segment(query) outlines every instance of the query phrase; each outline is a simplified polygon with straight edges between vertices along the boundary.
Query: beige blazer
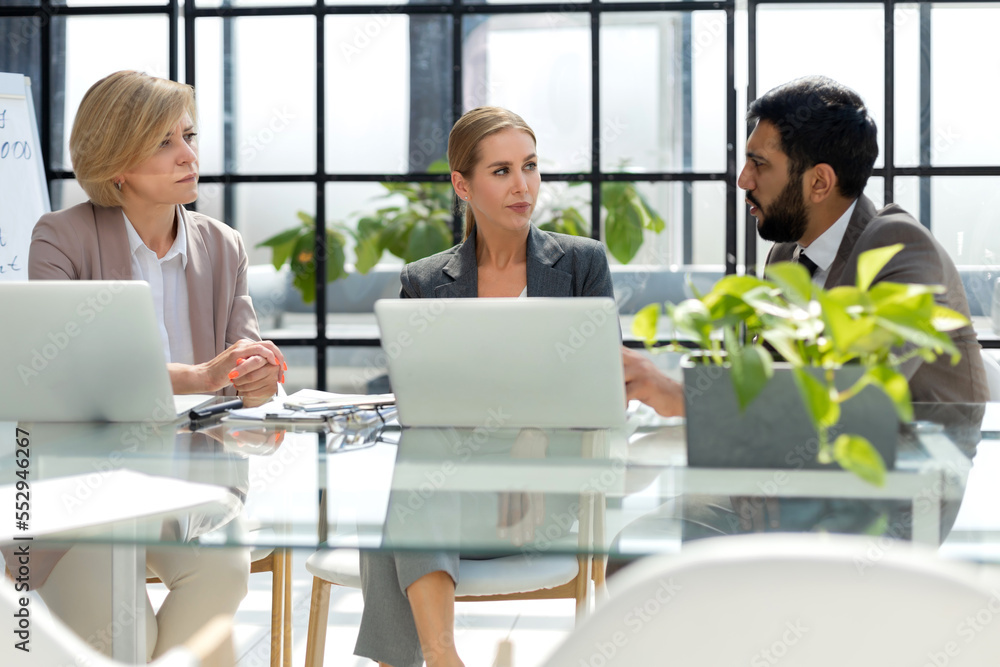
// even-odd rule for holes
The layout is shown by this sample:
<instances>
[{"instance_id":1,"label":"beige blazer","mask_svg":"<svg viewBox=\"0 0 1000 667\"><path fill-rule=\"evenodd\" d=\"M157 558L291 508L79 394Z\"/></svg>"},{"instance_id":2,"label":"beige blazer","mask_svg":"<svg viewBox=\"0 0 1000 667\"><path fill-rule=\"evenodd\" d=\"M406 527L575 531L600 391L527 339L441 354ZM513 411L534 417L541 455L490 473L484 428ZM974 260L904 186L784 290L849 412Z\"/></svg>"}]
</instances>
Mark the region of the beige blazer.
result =
<instances>
[{"instance_id":1,"label":"beige blazer","mask_svg":"<svg viewBox=\"0 0 1000 667\"><path fill-rule=\"evenodd\" d=\"M248 260L240 234L217 220L176 206L178 223L186 225L188 261L185 271L188 293L194 357L196 364L208 361L242 338L260 341L259 327L248 292L247 277ZM89 202L42 216L34 228L29 253L28 272L30 280L132 280L130 249L123 214L119 207L101 207Z\"/></svg>"},{"instance_id":2,"label":"beige blazer","mask_svg":"<svg viewBox=\"0 0 1000 667\"><path fill-rule=\"evenodd\" d=\"M936 297L937 302L968 317L970 312L961 278L951 258L930 232L899 206L892 204L878 211L868 197L860 196L825 283L827 289L837 286L856 284L857 257L864 251L903 242L905 248L894 256L876 277L875 283L883 280L906 284L941 284L947 289ZM904 365L902 370L908 377L913 401L923 402L983 402L988 400L988 390L979 342L971 325L948 333L963 356L955 367L947 355L930 364L914 359ZM767 263L792 260L796 243L777 243L769 251Z\"/></svg>"}]
</instances>

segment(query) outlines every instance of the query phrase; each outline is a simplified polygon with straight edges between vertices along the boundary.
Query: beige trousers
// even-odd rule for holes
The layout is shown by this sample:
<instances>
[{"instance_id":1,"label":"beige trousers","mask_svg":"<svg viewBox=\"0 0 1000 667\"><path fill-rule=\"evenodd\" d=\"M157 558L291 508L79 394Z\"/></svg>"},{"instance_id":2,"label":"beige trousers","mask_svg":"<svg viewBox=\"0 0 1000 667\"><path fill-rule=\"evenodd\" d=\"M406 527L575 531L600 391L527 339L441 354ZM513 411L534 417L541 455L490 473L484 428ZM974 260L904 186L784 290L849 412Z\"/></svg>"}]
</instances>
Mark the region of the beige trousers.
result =
<instances>
[{"instance_id":1,"label":"beige trousers","mask_svg":"<svg viewBox=\"0 0 1000 667\"><path fill-rule=\"evenodd\" d=\"M155 617L150 603L146 598L146 626L147 660L155 658L174 647L183 644L217 614L233 616L246 594L249 574L249 548L214 548L186 545L148 548L146 554L147 573L161 579L169 592ZM131 619L113 619L111 611L111 549L104 545L75 545L62 557L38 591L50 611L96 649L110 656L113 636Z\"/></svg>"}]
</instances>

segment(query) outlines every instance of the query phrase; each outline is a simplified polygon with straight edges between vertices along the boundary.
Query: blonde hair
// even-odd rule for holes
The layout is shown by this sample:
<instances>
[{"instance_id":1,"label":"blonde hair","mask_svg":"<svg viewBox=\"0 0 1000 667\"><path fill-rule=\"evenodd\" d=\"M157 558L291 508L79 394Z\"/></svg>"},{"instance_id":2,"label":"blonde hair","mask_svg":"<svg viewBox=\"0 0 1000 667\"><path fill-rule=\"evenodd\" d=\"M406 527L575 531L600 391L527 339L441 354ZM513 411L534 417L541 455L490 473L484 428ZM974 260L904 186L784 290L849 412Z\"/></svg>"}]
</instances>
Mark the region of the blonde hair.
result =
<instances>
[{"instance_id":1,"label":"blonde hair","mask_svg":"<svg viewBox=\"0 0 1000 667\"><path fill-rule=\"evenodd\" d=\"M114 185L114 180L155 154L164 138L186 112L196 121L196 107L194 91L191 86L133 71L119 71L96 82L83 97L73 125L69 145L73 167L77 180L93 203L102 206L122 206L123 195Z\"/></svg>"},{"instance_id":2,"label":"blonde hair","mask_svg":"<svg viewBox=\"0 0 1000 667\"><path fill-rule=\"evenodd\" d=\"M488 136L505 129L517 129L527 132L535 143L536 139L534 132L520 116L504 108L483 106L475 108L465 113L455 124L450 132L448 144L448 160L450 170L458 172L468 179L480 159L479 148L481 141ZM468 239L475 227L475 218L472 210L468 203L464 203L464 216L465 222L463 239Z\"/></svg>"}]
</instances>

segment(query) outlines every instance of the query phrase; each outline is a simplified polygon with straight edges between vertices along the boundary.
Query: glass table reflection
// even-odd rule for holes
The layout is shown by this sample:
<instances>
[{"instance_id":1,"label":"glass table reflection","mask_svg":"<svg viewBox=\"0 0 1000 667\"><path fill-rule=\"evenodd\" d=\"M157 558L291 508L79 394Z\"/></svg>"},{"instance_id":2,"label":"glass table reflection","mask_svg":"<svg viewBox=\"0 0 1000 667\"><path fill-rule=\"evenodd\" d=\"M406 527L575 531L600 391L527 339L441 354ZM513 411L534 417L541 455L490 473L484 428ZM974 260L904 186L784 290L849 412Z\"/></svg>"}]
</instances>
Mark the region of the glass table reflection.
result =
<instances>
[{"instance_id":1,"label":"glass table reflection","mask_svg":"<svg viewBox=\"0 0 1000 667\"><path fill-rule=\"evenodd\" d=\"M840 470L700 469L686 467L684 420L666 420L640 409L624 430L404 428L376 419L343 420L333 426L226 421L192 431L187 424L19 424L30 433L30 483L40 489L45 481L77 479L52 506L73 513L106 491L114 470L216 487L224 497L194 511L141 515L106 526L85 525L35 537L32 549L57 548L84 542L113 544L132 563L130 596L141 594L143 547L166 543L163 534L180 535L173 541L211 547L338 548L456 551L477 557L509 555L588 554L624 559L680 550L688 540L755 530L856 532L882 539L905 539L940 545L942 555L985 563L1000 563L1000 522L994 510L1000 502L992 480L1000 464L1000 405L915 405L917 421L902 429L896 467L880 489ZM8 424L0 450L0 487L15 484L14 424ZM747 505L766 515L764 523L746 522ZM163 531L165 521L177 522L181 531ZM8 540L14 530L0 531Z\"/></svg>"}]
</instances>

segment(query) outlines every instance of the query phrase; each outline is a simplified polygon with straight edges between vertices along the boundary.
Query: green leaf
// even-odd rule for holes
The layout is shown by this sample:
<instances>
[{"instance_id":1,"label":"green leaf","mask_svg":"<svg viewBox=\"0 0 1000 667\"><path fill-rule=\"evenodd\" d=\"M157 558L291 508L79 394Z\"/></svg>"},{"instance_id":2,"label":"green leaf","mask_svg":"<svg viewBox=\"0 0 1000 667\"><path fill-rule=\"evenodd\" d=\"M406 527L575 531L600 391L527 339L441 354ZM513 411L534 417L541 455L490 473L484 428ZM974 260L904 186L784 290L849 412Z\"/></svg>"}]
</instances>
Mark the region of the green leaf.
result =
<instances>
[{"instance_id":1,"label":"green leaf","mask_svg":"<svg viewBox=\"0 0 1000 667\"><path fill-rule=\"evenodd\" d=\"M932 326L938 331L942 332L955 330L970 324L969 320L962 314L946 307L935 304L932 310L931 319Z\"/></svg>"},{"instance_id":2,"label":"green leaf","mask_svg":"<svg viewBox=\"0 0 1000 667\"><path fill-rule=\"evenodd\" d=\"M381 237L383 248L398 257L403 258L405 257L409 235L411 231L411 227L401 214L385 229Z\"/></svg>"},{"instance_id":3,"label":"green leaf","mask_svg":"<svg viewBox=\"0 0 1000 667\"><path fill-rule=\"evenodd\" d=\"M674 330L684 333L698 341L703 349L709 349L711 345L710 334L713 327L706 306L700 301L696 299L687 299L677 304L666 303L667 308Z\"/></svg>"},{"instance_id":4,"label":"green leaf","mask_svg":"<svg viewBox=\"0 0 1000 667\"><path fill-rule=\"evenodd\" d=\"M655 233L661 233L665 228L665 222L662 218L636 188L634 191L641 204L648 213L649 223L648 229L649 229Z\"/></svg>"},{"instance_id":5,"label":"green leaf","mask_svg":"<svg viewBox=\"0 0 1000 667\"><path fill-rule=\"evenodd\" d=\"M794 366L801 366L805 364L805 360L801 356L794 334L790 330L773 328L764 330L761 335L765 341L771 345L782 359L789 362Z\"/></svg>"},{"instance_id":6,"label":"green leaf","mask_svg":"<svg viewBox=\"0 0 1000 667\"><path fill-rule=\"evenodd\" d=\"M654 303L644 307L637 312L633 320L631 330L633 335L642 340L647 347L651 347L655 344L657 337L657 325L661 310L660 304Z\"/></svg>"},{"instance_id":7,"label":"green leaf","mask_svg":"<svg viewBox=\"0 0 1000 667\"><path fill-rule=\"evenodd\" d=\"M772 360L767 352L758 346L751 346L745 347L740 345L732 328L726 327L724 331L724 340L728 359L731 369L731 379L741 412L745 411L747 407L761 392L773 374Z\"/></svg>"},{"instance_id":8,"label":"green leaf","mask_svg":"<svg viewBox=\"0 0 1000 667\"><path fill-rule=\"evenodd\" d=\"M726 294L741 297L753 290L763 287L769 287L766 282L754 276L745 275L741 276L735 275L730 275L724 277L717 282L710 293Z\"/></svg>"},{"instance_id":9,"label":"green leaf","mask_svg":"<svg viewBox=\"0 0 1000 667\"><path fill-rule=\"evenodd\" d=\"M906 323L883 318L876 318L877 324L884 329L898 336L898 343L909 342L928 352L940 354L945 353L952 355L960 354L952 339L945 333L938 332L928 325L924 327L925 322L915 321L911 323Z\"/></svg>"},{"instance_id":10,"label":"green leaf","mask_svg":"<svg viewBox=\"0 0 1000 667\"><path fill-rule=\"evenodd\" d=\"M853 434L841 434L833 443L834 458L842 468L855 474L862 479L876 486L881 487L885 485L886 469L882 457L867 439Z\"/></svg>"},{"instance_id":11,"label":"green leaf","mask_svg":"<svg viewBox=\"0 0 1000 667\"><path fill-rule=\"evenodd\" d=\"M327 230L326 259L326 281L331 282L347 275L343 267L345 267L345 237L341 234L332 230Z\"/></svg>"},{"instance_id":12,"label":"green leaf","mask_svg":"<svg viewBox=\"0 0 1000 667\"><path fill-rule=\"evenodd\" d=\"M298 288L302 295L304 303L313 303L316 297L315 266L313 247L314 240L312 235L301 235L297 242L290 259L290 264L293 275L293 284Z\"/></svg>"},{"instance_id":13,"label":"green leaf","mask_svg":"<svg viewBox=\"0 0 1000 667\"><path fill-rule=\"evenodd\" d=\"M874 326L874 320L869 315L856 319L851 317L845 303L856 303L856 297L862 293L853 287L848 287L840 292L817 290L815 296L821 307L821 314L824 324L824 334L838 352L846 353L854 348L858 341L872 333Z\"/></svg>"},{"instance_id":14,"label":"green leaf","mask_svg":"<svg viewBox=\"0 0 1000 667\"><path fill-rule=\"evenodd\" d=\"M901 242L893 245L880 248L875 248L864 252L858 257L857 287L863 291L867 291L879 273L890 260L905 246Z\"/></svg>"},{"instance_id":15,"label":"green leaf","mask_svg":"<svg viewBox=\"0 0 1000 667\"><path fill-rule=\"evenodd\" d=\"M385 228L384 222L374 217L366 216L358 220L356 227L356 237L360 239L365 239L381 235Z\"/></svg>"},{"instance_id":16,"label":"green leaf","mask_svg":"<svg viewBox=\"0 0 1000 667\"><path fill-rule=\"evenodd\" d=\"M257 244L255 248L268 247L277 247L286 245L291 242L294 242L298 235L306 231L302 226L289 228Z\"/></svg>"},{"instance_id":17,"label":"green leaf","mask_svg":"<svg viewBox=\"0 0 1000 667\"><path fill-rule=\"evenodd\" d=\"M307 304L315 302L316 296L316 288L313 269L313 271L304 272L295 274L293 281L293 285L299 290L302 295L303 302Z\"/></svg>"},{"instance_id":18,"label":"green leaf","mask_svg":"<svg viewBox=\"0 0 1000 667\"><path fill-rule=\"evenodd\" d=\"M614 208L618 208L622 205L622 201L624 196L626 183L619 181L605 182L601 187L602 199L603 204L609 211Z\"/></svg>"},{"instance_id":19,"label":"green leaf","mask_svg":"<svg viewBox=\"0 0 1000 667\"><path fill-rule=\"evenodd\" d=\"M810 301L813 287L809 273L804 267L797 263L789 262L780 262L767 266L766 271L767 277L776 283L789 300L804 307Z\"/></svg>"},{"instance_id":20,"label":"green leaf","mask_svg":"<svg viewBox=\"0 0 1000 667\"><path fill-rule=\"evenodd\" d=\"M356 256L355 269L362 274L367 274L377 263L381 257L382 251L380 244L380 240L378 236L372 236L361 239L355 244L355 252Z\"/></svg>"},{"instance_id":21,"label":"green leaf","mask_svg":"<svg viewBox=\"0 0 1000 667\"><path fill-rule=\"evenodd\" d=\"M888 366L884 365L879 365L868 369L865 375L869 383L878 387L893 401L897 414L902 421L907 422L914 420L909 385L905 376Z\"/></svg>"},{"instance_id":22,"label":"green leaf","mask_svg":"<svg viewBox=\"0 0 1000 667\"><path fill-rule=\"evenodd\" d=\"M315 228L315 221L314 217L303 211L298 211L296 214L302 224L306 226Z\"/></svg>"},{"instance_id":23,"label":"green leaf","mask_svg":"<svg viewBox=\"0 0 1000 667\"><path fill-rule=\"evenodd\" d=\"M627 207L608 208L608 215L606 221L606 239L609 252L621 263L628 264L636 255L643 242L643 231L642 224L634 216L629 214Z\"/></svg>"},{"instance_id":24,"label":"green leaf","mask_svg":"<svg viewBox=\"0 0 1000 667\"><path fill-rule=\"evenodd\" d=\"M573 207L567 207L567 208L557 211L555 216L547 222L538 225L539 229L575 236L590 236L590 226L577 209Z\"/></svg>"},{"instance_id":25,"label":"green leaf","mask_svg":"<svg viewBox=\"0 0 1000 667\"><path fill-rule=\"evenodd\" d=\"M574 207L569 207L563 210L563 219L566 223L567 229L567 233L578 236L590 236L590 226L586 220L578 210Z\"/></svg>"},{"instance_id":26,"label":"green leaf","mask_svg":"<svg viewBox=\"0 0 1000 667\"><path fill-rule=\"evenodd\" d=\"M906 284L887 281L883 281L872 286L868 291L869 298L874 307L878 308L902 304L926 302L925 295L933 295L943 293L944 289L941 285Z\"/></svg>"},{"instance_id":27,"label":"green leaf","mask_svg":"<svg viewBox=\"0 0 1000 667\"><path fill-rule=\"evenodd\" d=\"M840 416L840 406L832 399L830 389L823 383L808 372L800 368L793 368L793 376L808 413L814 425L817 429L830 427L836 424Z\"/></svg>"},{"instance_id":28,"label":"green leaf","mask_svg":"<svg viewBox=\"0 0 1000 667\"><path fill-rule=\"evenodd\" d=\"M623 264L629 263L635 256L643 242L643 229L659 234L665 227L665 223L659 215L649 207L636 188L634 183L616 181L602 184L602 204L608 214L605 221L606 233L606 242L610 253Z\"/></svg>"},{"instance_id":29,"label":"green leaf","mask_svg":"<svg viewBox=\"0 0 1000 667\"><path fill-rule=\"evenodd\" d=\"M451 245L451 235L448 229L436 221L432 222L420 220L413 225L408 237L403 259L407 262L412 262L448 249Z\"/></svg>"}]
</instances>

